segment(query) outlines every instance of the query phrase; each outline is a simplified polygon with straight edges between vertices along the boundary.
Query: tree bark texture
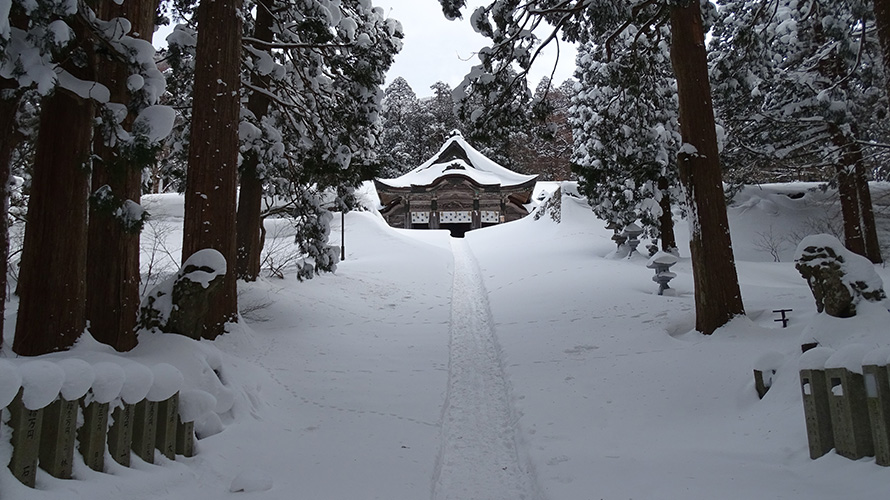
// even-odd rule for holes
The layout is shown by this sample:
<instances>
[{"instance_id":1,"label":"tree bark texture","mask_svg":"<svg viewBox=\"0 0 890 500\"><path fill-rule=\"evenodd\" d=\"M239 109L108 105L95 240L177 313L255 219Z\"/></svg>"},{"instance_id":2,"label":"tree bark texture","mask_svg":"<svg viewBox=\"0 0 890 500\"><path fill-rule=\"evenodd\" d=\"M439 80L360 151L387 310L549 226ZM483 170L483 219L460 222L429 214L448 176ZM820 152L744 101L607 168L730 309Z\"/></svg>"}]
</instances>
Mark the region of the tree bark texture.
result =
<instances>
[{"instance_id":1,"label":"tree bark texture","mask_svg":"<svg viewBox=\"0 0 890 500\"><path fill-rule=\"evenodd\" d=\"M890 68L890 0L873 0L873 6L875 17L875 21L879 42L882 49L882 55L885 71L885 84L888 95L890 95L890 74L886 68Z\"/></svg>"},{"instance_id":2,"label":"tree bark texture","mask_svg":"<svg viewBox=\"0 0 890 500\"><path fill-rule=\"evenodd\" d=\"M204 326L202 337L212 339L222 333L226 322L237 320L237 303L235 269L236 253L236 202L238 141L241 34L239 8L243 2L236 0L202 0L197 10L198 32L193 105L185 199L184 230L182 256L183 262L196 251L206 248L216 249L226 258L227 270L223 285L216 295Z\"/></svg>"},{"instance_id":3,"label":"tree bark texture","mask_svg":"<svg viewBox=\"0 0 890 500\"><path fill-rule=\"evenodd\" d=\"M10 165L14 150L24 137L18 131L16 117L21 98L21 93L12 91L16 85L12 80L0 79L0 92L4 97L0 99L0 178L3 188L0 192L0 347L2 347L3 339L3 328L7 291L7 281L9 246L9 226L8 221L9 203L8 180L10 176Z\"/></svg>"},{"instance_id":4,"label":"tree bark texture","mask_svg":"<svg viewBox=\"0 0 890 500\"><path fill-rule=\"evenodd\" d=\"M836 125L829 125L833 143L843 151L836 167L836 173L839 197L843 218L845 246L853 252L866 257L874 263L882 263L882 259L865 165L861 148L856 142L845 137Z\"/></svg>"},{"instance_id":5,"label":"tree bark texture","mask_svg":"<svg viewBox=\"0 0 890 500\"><path fill-rule=\"evenodd\" d=\"M113 214L91 208L89 221L87 263L87 292L86 312L93 338L120 351L128 351L137 345L136 325L140 300L139 234L127 231ZM93 162L92 192L107 184L115 196L123 200L128 199L138 203L141 195L141 166L129 164L126 159L118 157L113 148L106 145L103 137L97 135L94 139L94 158L100 159ZM108 20L119 17L127 18L132 24L132 36L150 41L153 31L157 1L128 1L119 6L112 0L105 0L100 4L98 14L101 19ZM129 103L129 93L127 86L128 68L117 61L100 57L97 80L110 89L112 102ZM131 112L122 125L129 130L136 116Z\"/></svg>"},{"instance_id":6,"label":"tree bark texture","mask_svg":"<svg viewBox=\"0 0 890 500\"><path fill-rule=\"evenodd\" d=\"M678 158L680 178L686 191L691 225L691 238L690 245L695 291L696 317L696 329L704 334L710 334L736 316L744 313L732 249L717 145L716 132L707 67L705 43L699 1L693 1L684 6L671 7L671 59L678 86L680 131L684 144L695 148L695 152L681 151Z\"/></svg>"},{"instance_id":7,"label":"tree bark texture","mask_svg":"<svg viewBox=\"0 0 890 500\"><path fill-rule=\"evenodd\" d=\"M246 152L241 167L241 185L239 196L237 218L237 277L249 281L256 281L260 271L262 243L261 237L262 229L261 209L263 184L257 170L259 159L254 152ZM270 0L260 0L257 4L257 11L253 37L259 40L271 42L273 17L270 11ZM260 122L268 112L270 100L266 94L259 92L252 92L248 99L248 109ZM267 84L264 78L256 72L251 75L251 85L260 88L266 88Z\"/></svg>"},{"instance_id":8,"label":"tree bark texture","mask_svg":"<svg viewBox=\"0 0 890 500\"><path fill-rule=\"evenodd\" d=\"M20 299L13 349L19 355L31 356L67 349L79 338L85 327L87 205L89 181L88 167L94 111L93 103L59 89L43 101L33 170L27 222L21 260L18 288ZM84 78L83 72L77 72L78 77Z\"/></svg>"},{"instance_id":9,"label":"tree bark texture","mask_svg":"<svg viewBox=\"0 0 890 500\"><path fill-rule=\"evenodd\" d=\"M658 188L662 194L659 204L663 214L659 218L659 228L661 240L662 251L671 252L677 251L677 245L674 230L674 224L672 210L672 206L668 180L664 177L660 177L658 183Z\"/></svg>"}]
</instances>

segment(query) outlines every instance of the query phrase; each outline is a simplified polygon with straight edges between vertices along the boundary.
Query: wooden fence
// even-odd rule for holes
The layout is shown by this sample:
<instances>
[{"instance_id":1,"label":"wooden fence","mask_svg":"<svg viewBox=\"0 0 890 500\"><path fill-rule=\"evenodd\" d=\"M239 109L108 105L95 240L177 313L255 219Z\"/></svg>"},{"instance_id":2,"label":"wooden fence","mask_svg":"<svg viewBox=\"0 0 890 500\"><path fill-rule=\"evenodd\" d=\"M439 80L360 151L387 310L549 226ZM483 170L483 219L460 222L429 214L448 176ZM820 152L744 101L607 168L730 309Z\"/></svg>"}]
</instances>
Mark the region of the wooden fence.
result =
<instances>
[{"instance_id":1,"label":"wooden fence","mask_svg":"<svg viewBox=\"0 0 890 500\"><path fill-rule=\"evenodd\" d=\"M8 466L14 476L27 486L34 487L39 468L57 478L71 479L74 460L81 460L93 470L104 471L106 454L119 464L130 467L131 452L147 463L154 463L156 449L173 461L176 455L190 457L195 455L194 422L183 422L180 413L180 391L183 376L169 364L153 373L145 367L125 371L110 362L93 365L77 360L63 367L49 361L32 361L19 366L0 360L0 419L7 424L0 427L0 438L11 442L13 451Z\"/></svg>"}]
</instances>

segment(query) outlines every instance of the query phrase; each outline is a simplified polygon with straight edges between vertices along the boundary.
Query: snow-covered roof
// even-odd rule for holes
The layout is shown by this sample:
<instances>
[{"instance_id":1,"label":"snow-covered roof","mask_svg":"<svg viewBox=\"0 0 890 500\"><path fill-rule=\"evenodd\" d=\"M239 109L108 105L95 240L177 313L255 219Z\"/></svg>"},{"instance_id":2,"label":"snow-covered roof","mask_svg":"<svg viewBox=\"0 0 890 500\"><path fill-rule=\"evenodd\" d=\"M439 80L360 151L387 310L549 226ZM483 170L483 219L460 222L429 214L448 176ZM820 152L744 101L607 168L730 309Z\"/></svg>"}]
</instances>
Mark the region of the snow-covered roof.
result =
<instances>
[{"instance_id":1,"label":"snow-covered roof","mask_svg":"<svg viewBox=\"0 0 890 500\"><path fill-rule=\"evenodd\" d=\"M443 144L438 153L418 167L399 177L391 179L379 179L380 182L394 188L407 187L414 185L430 185L441 177L448 175L462 175L482 185L501 185L502 187L519 185L536 179L537 175L525 175L514 172L500 165L486 157L466 142L460 132L455 131L449 139Z\"/></svg>"}]
</instances>

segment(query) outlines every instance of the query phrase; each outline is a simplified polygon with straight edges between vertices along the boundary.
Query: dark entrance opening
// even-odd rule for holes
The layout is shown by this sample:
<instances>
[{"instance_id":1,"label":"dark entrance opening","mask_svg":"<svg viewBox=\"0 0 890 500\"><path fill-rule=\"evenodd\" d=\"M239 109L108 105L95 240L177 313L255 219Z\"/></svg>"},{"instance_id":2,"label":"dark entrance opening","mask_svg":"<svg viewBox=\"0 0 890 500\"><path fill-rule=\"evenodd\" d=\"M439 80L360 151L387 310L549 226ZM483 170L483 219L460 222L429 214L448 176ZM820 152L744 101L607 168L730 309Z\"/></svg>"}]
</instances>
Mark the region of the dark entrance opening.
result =
<instances>
[{"instance_id":1,"label":"dark entrance opening","mask_svg":"<svg viewBox=\"0 0 890 500\"><path fill-rule=\"evenodd\" d=\"M444 223L440 225L440 229L448 229L450 232L452 237L457 238L463 238L466 232L470 231L472 228L472 223Z\"/></svg>"}]
</instances>

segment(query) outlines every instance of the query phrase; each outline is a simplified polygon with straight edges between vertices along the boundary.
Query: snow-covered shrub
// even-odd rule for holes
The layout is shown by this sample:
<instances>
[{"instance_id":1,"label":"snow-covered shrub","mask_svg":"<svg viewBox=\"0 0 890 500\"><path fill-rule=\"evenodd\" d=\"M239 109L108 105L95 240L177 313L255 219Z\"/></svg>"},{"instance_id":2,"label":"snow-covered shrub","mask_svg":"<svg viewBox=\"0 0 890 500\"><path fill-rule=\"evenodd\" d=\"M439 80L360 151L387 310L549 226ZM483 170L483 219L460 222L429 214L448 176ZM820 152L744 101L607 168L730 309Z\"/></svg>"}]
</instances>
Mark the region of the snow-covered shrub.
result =
<instances>
[{"instance_id":1,"label":"snow-covered shrub","mask_svg":"<svg viewBox=\"0 0 890 500\"><path fill-rule=\"evenodd\" d=\"M808 284L815 298L818 311L835 317L844 318L856 316L856 306L863 300L874 302L880 302L886 299L882 281L875 271L872 263L867 259L846 249L836 237L825 234L807 236L800 243L795 254L796 267Z\"/></svg>"}]
</instances>

